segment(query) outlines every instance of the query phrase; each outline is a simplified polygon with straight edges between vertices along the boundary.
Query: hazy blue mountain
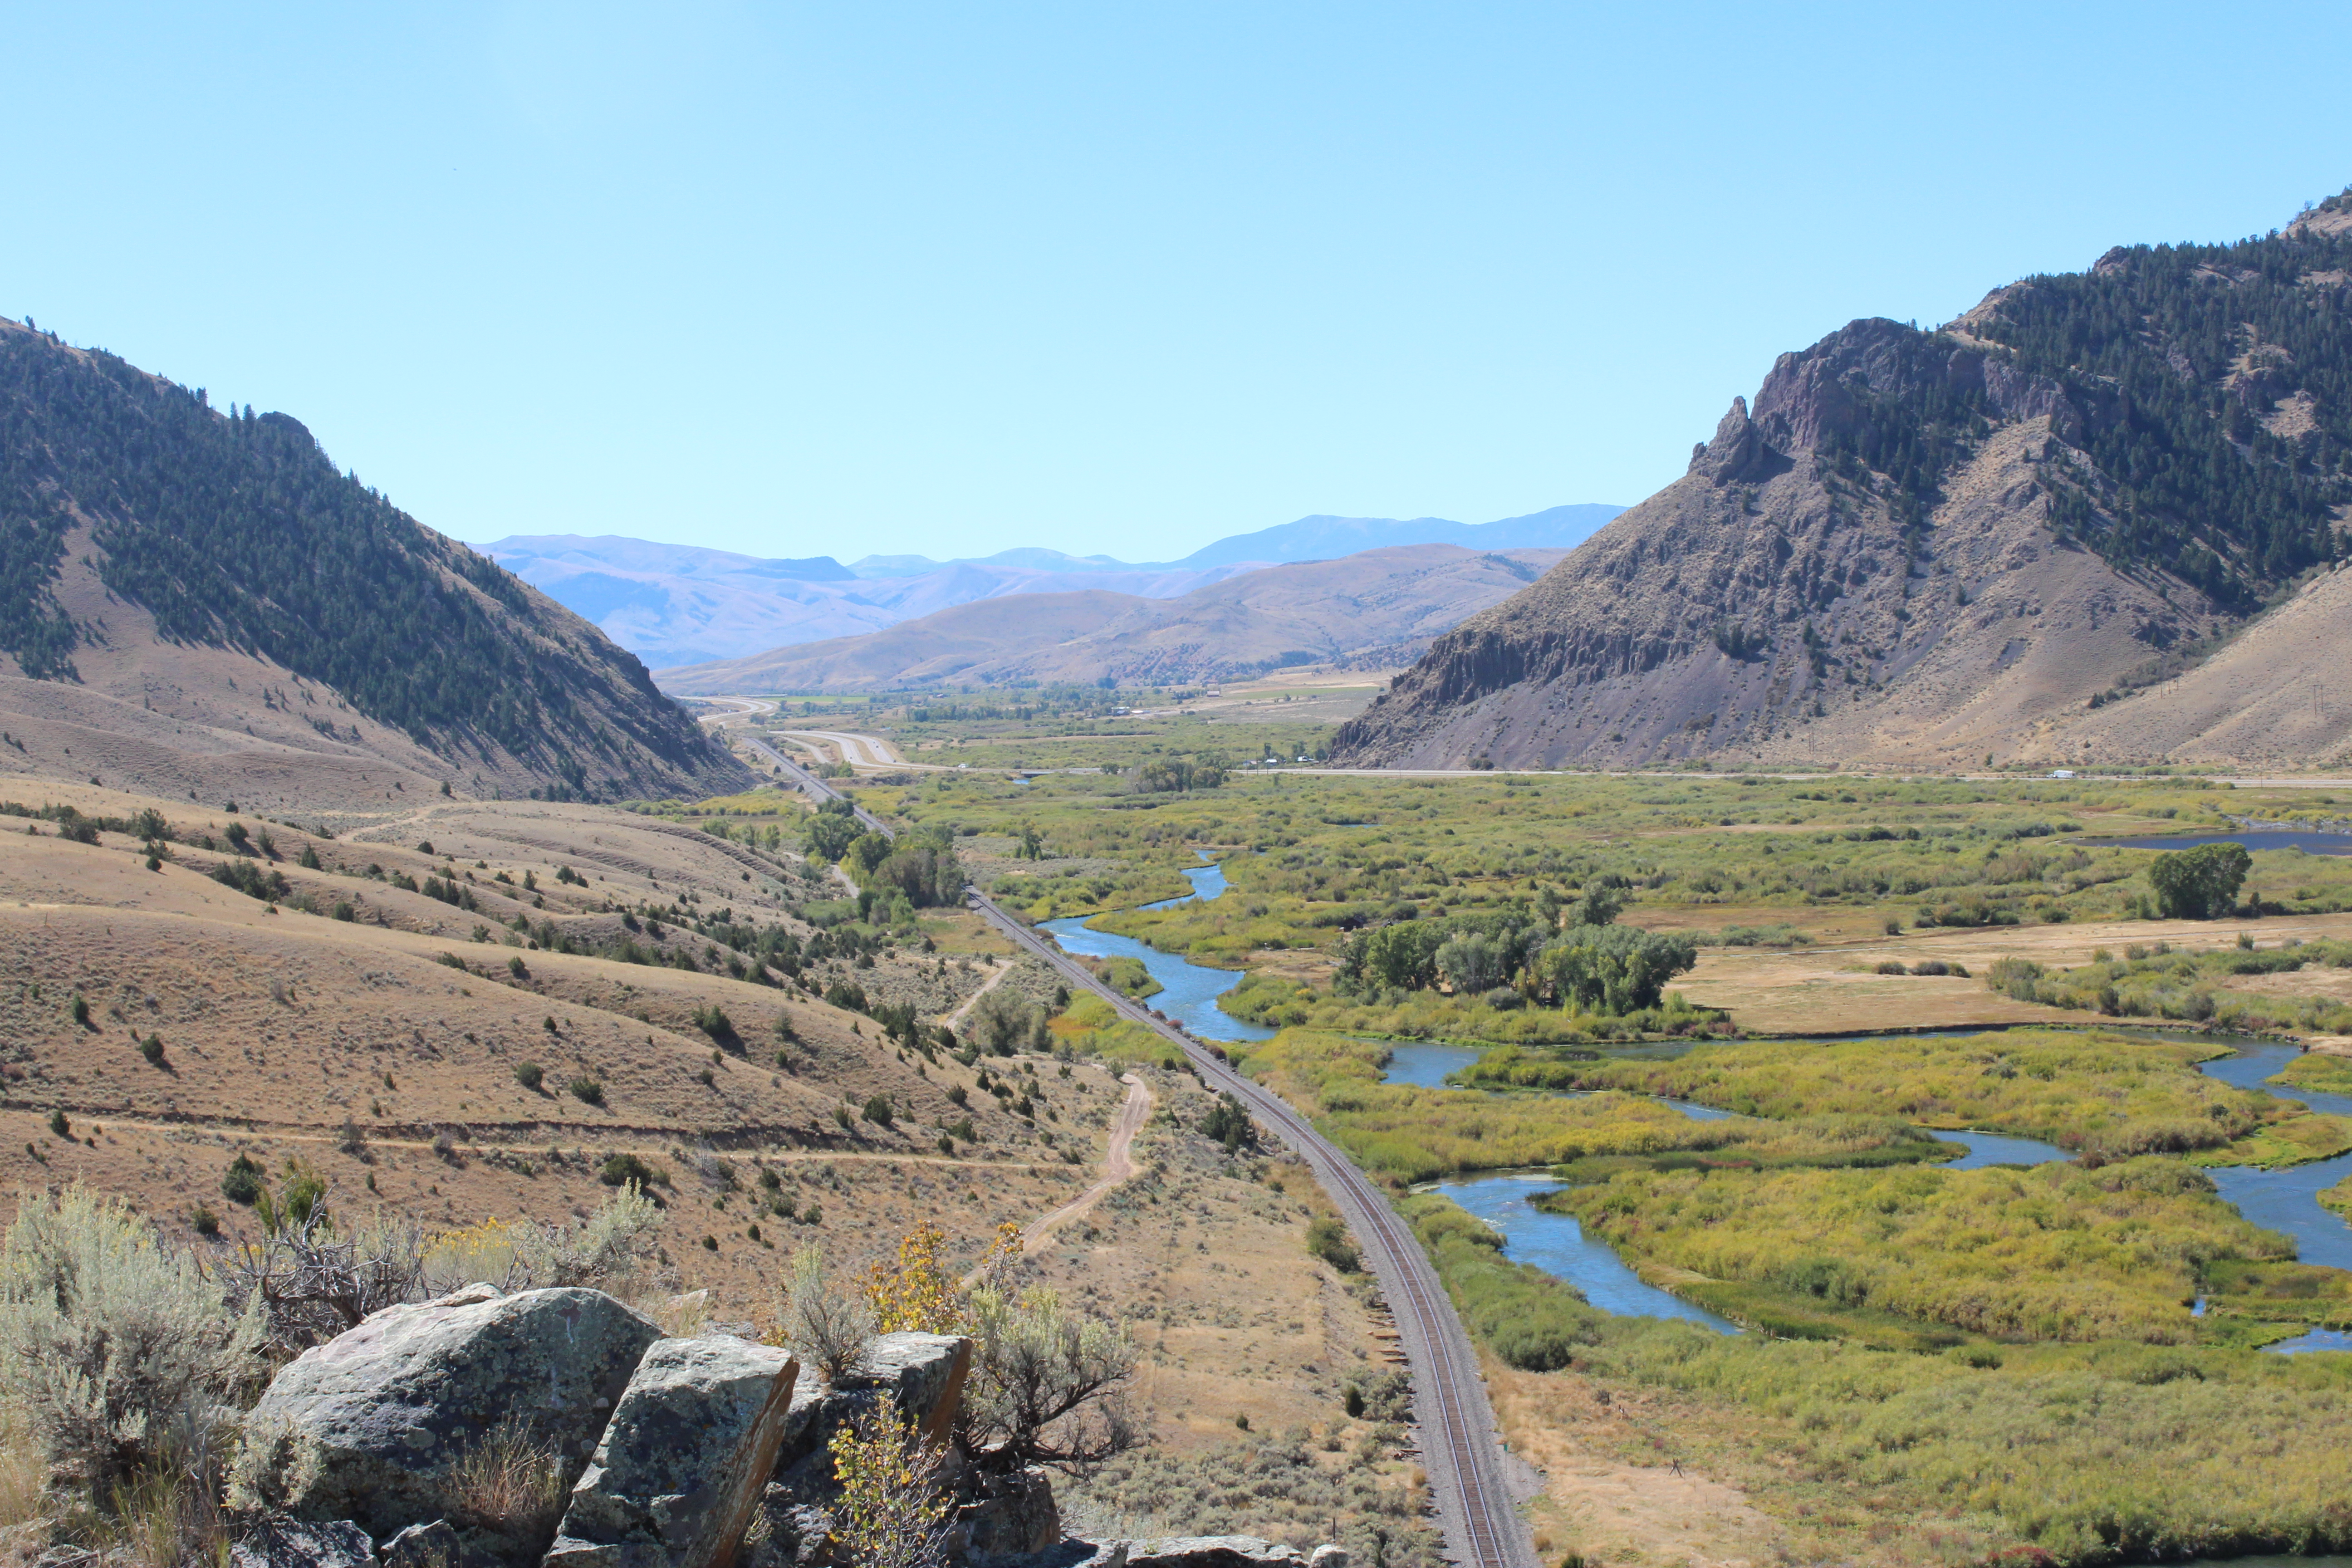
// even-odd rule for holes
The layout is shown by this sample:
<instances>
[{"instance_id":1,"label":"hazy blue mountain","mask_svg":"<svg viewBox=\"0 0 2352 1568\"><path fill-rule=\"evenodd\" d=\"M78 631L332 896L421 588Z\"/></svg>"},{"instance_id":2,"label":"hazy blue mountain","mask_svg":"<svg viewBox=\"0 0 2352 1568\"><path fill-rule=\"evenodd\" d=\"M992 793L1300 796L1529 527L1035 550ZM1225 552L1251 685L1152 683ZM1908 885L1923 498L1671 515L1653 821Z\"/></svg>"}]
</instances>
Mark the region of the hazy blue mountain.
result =
<instances>
[{"instance_id":1,"label":"hazy blue mountain","mask_svg":"<svg viewBox=\"0 0 2352 1568\"><path fill-rule=\"evenodd\" d=\"M1081 557L1034 548L1007 550L990 556L940 561L919 555L870 555L852 563L849 571L865 579L918 576L950 566L966 564L1053 572L1181 571L1244 563L1281 563L1339 558L1370 549L1427 543L1447 543L1477 550L1570 549L1579 544L1626 509L1603 503L1561 505L1534 513L1475 525L1432 516L1409 520L1315 515L1258 531L1224 537L1178 561L1134 563L1102 555Z\"/></svg>"},{"instance_id":2,"label":"hazy blue mountain","mask_svg":"<svg viewBox=\"0 0 2352 1568\"><path fill-rule=\"evenodd\" d=\"M1294 562L1339 558L1366 550L1422 543L1448 543L1478 550L1573 549L1625 509L1615 505L1587 503L1558 506L1538 512L1481 524L1468 524L1439 518L1404 520L1317 515L1249 533L1228 536L1171 565L1197 568L1244 562Z\"/></svg>"},{"instance_id":3,"label":"hazy blue mountain","mask_svg":"<svg viewBox=\"0 0 2352 1568\"><path fill-rule=\"evenodd\" d=\"M1358 519L1319 516L1217 541L1181 561L1138 563L1032 547L1011 548L988 556L940 561L918 554L867 555L845 566L831 556L779 560L617 536L513 536L485 546L485 552L658 668L738 658L773 648L868 633L961 605L1013 595L1097 590L1150 599L1172 599L1261 566L1342 558L1372 549L1442 542L1481 552L1573 548L1622 509L1588 503L1475 525L1442 519Z\"/></svg>"}]
</instances>

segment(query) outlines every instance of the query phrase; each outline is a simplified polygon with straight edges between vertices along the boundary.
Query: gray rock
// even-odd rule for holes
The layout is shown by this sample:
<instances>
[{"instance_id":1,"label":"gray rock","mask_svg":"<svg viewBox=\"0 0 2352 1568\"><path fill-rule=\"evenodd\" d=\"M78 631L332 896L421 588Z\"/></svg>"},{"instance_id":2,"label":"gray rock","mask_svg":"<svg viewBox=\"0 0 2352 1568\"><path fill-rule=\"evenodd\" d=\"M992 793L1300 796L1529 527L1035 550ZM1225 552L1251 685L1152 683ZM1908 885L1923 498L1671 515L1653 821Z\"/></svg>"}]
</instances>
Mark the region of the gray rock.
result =
<instances>
[{"instance_id":1,"label":"gray rock","mask_svg":"<svg viewBox=\"0 0 2352 1568\"><path fill-rule=\"evenodd\" d=\"M1061 1525L1049 1476L1041 1468L1031 1468L1011 1476L987 1478L978 1499L959 1508L949 1542L949 1554L977 1563L1044 1552L1062 1542Z\"/></svg>"},{"instance_id":2,"label":"gray rock","mask_svg":"<svg viewBox=\"0 0 2352 1568\"><path fill-rule=\"evenodd\" d=\"M1076 1540L1066 1540L1037 1552L1016 1558L994 1558L982 1568L1126 1568L1131 1543L1121 1540L1099 1543Z\"/></svg>"},{"instance_id":3,"label":"gray rock","mask_svg":"<svg viewBox=\"0 0 2352 1568\"><path fill-rule=\"evenodd\" d=\"M551 1447L567 1487L583 1468L637 1362L660 1333L653 1323L601 1291L560 1288L490 1297L476 1287L441 1300L388 1308L284 1367L247 1420L248 1433L285 1426L303 1440L301 1472L268 1479L291 1515L307 1520L352 1519L378 1537L447 1515L446 1473L474 1441L508 1416L530 1422L535 1438Z\"/></svg>"},{"instance_id":4,"label":"gray rock","mask_svg":"<svg viewBox=\"0 0 2352 1568\"><path fill-rule=\"evenodd\" d=\"M384 1542L379 1553L384 1568L461 1568L463 1554L458 1532L445 1518L406 1528Z\"/></svg>"},{"instance_id":5,"label":"gray rock","mask_svg":"<svg viewBox=\"0 0 2352 1568\"><path fill-rule=\"evenodd\" d=\"M967 1338L913 1332L881 1335L870 1342L861 1359L831 1388L810 1379L796 1387L784 1426L784 1439L779 1452L776 1478L791 1486L796 1498L807 1496L811 1485L830 1481L830 1459L822 1460L813 1470L803 1462L824 1451L836 1429L886 1396L895 1400L901 1413L917 1423L922 1440L935 1443L947 1436L959 1414L973 1342ZM797 1467L803 1473L797 1477L787 1475Z\"/></svg>"},{"instance_id":6,"label":"gray rock","mask_svg":"<svg viewBox=\"0 0 2352 1568\"><path fill-rule=\"evenodd\" d=\"M360 1526L347 1520L323 1522L266 1518L231 1548L232 1568L377 1568L377 1559L370 1537Z\"/></svg>"},{"instance_id":7,"label":"gray rock","mask_svg":"<svg viewBox=\"0 0 2352 1568\"><path fill-rule=\"evenodd\" d=\"M548 1568L728 1568L772 1474L799 1365L783 1351L726 1336L661 1340L646 1352L623 1394L591 1462L574 1487L558 1539L544 1559Z\"/></svg>"},{"instance_id":8,"label":"gray rock","mask_svg":"<svg viewBox=\"0 0 2352 1568\"><path fill-rule=\"evenodd\" d=\"M1328 1543L1317 1546L1308 1558L1309 1568L1349 1568L1351 1560L1349 1552L1343 1547Z\"/></svg>"},{"instance_id":9,"label":"gray rock","mask_svg":"<svg viewBox=\"0 0 2352 1568\"><path fill-rule=\"evenodd\" d=\"M969 1370L972 1343L969 1338L917 1332L898 1332L878 1336L867 1344L858 1362L843 1375L836 1386L841 1391L881 1390L893 1395L902 1415L918 1423L925 1442L943 1437L960 1410L963 1385Z\"/></svg>"},{"instance_id":10,"label":"gray rock","mask_svg":"<svg viewBox=\"0 0 2352 1568\"><path fill-rule=\"evenodd\" d=\"M1215 1536L1139 1541L1130 1544L1126 1568L1296 1568L1306 1561L1296 1548L1244 1536Z\"/></svg>"}]
</instances>

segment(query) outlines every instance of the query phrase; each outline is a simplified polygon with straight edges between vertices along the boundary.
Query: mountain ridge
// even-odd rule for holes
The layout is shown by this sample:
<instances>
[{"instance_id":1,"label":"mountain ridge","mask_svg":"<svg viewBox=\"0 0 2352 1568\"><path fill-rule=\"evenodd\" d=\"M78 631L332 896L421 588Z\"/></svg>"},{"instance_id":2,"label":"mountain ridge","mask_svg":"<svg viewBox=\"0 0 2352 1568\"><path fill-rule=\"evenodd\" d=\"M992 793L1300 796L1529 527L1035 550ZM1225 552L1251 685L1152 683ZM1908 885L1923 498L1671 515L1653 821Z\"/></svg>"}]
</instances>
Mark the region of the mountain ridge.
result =
<instances>
[{"instance_id":1,"label":"mountain ridge","mask_svg":"<svg viewBox=\"0 0 2352 1568\"><path fill-rule=\"evenodd\" d=\"M755 656L773 648L866 633L961 604L1010 595L1100 590L1150 598L1174 598L1263 566L1343 556L1368 549L1444 542L1474 550L1572 548L1621 508L1588 502L1478 525L1432 518L1410 520L1312 517L1213 542L1181 561L1139 563L1023 547L983 557L939 562L927 557L867 555L845 566L831 556L781 561L616 536L515 535L483 546L485 552L656 666L669 668Z\"/></svg>"},{"instance_id":2,"label":"mountain ridge","mask_svg":"<svg viewBox=\"0 0 2352 1568\"><path fill-rule=\"evenodd\" d=\"M1091 588L987 598L959 605L865 636L778 648L751 658L657 671L665 690L695 695L783 690L866 690L1024 681L1166 685L1244 678L1277 668L1320 663L1345 668L1395 668L1420 652L1436 633L1538 576L1561 552L1476 552L1437 543L1361 552L1335 560L1261 567L1173 598L1155 599Z\"/></svg>"},{"instance_id":3,"label":"mountain ridge","mask_svg":"<svg viewBox=\"0 0 2352 1568\"><path fill-rule=\"evenodd\" d=\"M655 689L641 662L486 558L431 531L333 467L300 422L282 414L213 410L201 394L11 321L0 321L0 577L10 588L0 618L0 696L17 766L53 742L56 756L109 754L123 784L180 791L251 773L257 778L320 770L350 785L372 768L434 786L572 795L668 793L749 775Z\"/></svg>"},{"instance_id":4,"label":"mountain ridge","mask_svg":"<svg viewBox=\"0 0 2352 1568\"><path fill-rule=\"evenodd\" d=\"M2231 246L2118 247L2084 272L2021 279L1935 331L1864 319L1777 361L1750 405L1738 398L1683 477L1620 517L1527 592L1464 622L1334 740L1338 757L1364 765L1626 765L1706 758L1954 766L1983 761L2281 754L2248 731L2224 745L2171 724L2123 721L2121 708L2149 714L2145 671L2184 650L2260 630L2264 605L2352 553L2352 236L2312 223ZM2352 738L2352 712L2305 736L2303 755L2339 755Z\"/></svg>"}]
</instances>

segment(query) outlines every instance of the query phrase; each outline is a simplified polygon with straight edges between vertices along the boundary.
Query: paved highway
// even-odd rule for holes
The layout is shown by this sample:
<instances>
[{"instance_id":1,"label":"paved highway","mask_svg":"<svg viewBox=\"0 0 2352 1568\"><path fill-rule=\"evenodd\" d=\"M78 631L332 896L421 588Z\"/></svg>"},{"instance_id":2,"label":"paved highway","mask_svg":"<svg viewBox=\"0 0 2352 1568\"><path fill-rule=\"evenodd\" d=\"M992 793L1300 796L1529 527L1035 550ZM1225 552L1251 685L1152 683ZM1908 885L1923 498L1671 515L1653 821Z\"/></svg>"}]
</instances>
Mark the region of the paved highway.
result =
<instances>
[{"instance_id":1,"label":"paved highway","mask_svg":"<svg viewBox=\"0 0 2352 1568\"><path fill-rule=\"evenodd\" d=\"M1277 1095L1234 1071L1222 1055L1150 1010L1113 990L975 888L966 890L971 905L1023 949L1044 960L1075 986L1093 992L1130 1020L1153 1030L1180 1047L1209 1088L1234 1094L1265 1126L1304 1158L1345 1215L1393 1312L1412 1379L1423 1460L1453 1559L1466 1568L1534 1568L1537 1561L1525 1522L1512 1504L1503 1480L1503 1460L1494 1420L1475 1354L1451 1303L1417 1240L1363 1173ZM838 793L759 738L738 733L803 790L822 799ZM880 820L857 808L857 818L876 832L891 833Z\"/></svg>"}]
</instances>

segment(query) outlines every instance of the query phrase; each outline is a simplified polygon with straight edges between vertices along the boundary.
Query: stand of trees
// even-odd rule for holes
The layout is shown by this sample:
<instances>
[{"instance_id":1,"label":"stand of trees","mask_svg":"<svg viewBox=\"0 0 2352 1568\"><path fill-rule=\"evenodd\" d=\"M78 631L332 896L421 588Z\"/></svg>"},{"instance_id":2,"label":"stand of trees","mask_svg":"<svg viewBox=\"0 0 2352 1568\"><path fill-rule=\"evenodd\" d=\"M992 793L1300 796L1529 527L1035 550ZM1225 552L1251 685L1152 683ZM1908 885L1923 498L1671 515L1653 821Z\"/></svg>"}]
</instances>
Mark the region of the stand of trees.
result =
<instances>
[{"instance_id":1,"label":"stand of trees","mask_svg":"<svg viewBox=\"0 0 2352 1568\"><path fill-rule=\"evenodd\" d=\"M1461 995L1484 996L1491 1003L1521 1000L1596 1013L1626 1014L1658 1005L1665 982L1695 966L1697 948L1688 936L1661 934L1615 923L1623 896L1612 888L1597 885L1581 899L1565 906L1547 897L1527 910L1400 921L1361 931L1342 944L1336 984L1343 996L1444 986Z\"/></svg>"}]
</instances>

